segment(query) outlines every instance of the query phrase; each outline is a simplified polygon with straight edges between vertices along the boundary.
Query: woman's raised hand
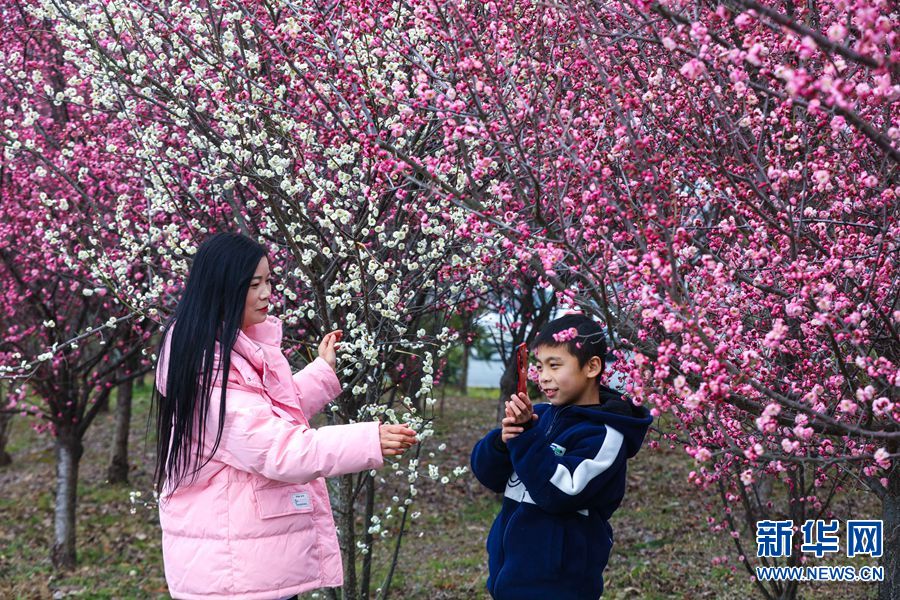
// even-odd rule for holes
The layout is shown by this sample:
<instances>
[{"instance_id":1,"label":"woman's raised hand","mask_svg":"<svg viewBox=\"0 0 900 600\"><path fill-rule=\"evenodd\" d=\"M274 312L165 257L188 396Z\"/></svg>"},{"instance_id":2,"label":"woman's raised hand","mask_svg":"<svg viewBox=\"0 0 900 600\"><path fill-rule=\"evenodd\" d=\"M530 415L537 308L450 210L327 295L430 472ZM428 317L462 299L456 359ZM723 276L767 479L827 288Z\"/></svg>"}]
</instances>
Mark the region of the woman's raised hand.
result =
<instances>
[{"instance_id":1,"label":"woman's raised hand","mask_svg":"<svg viewBox=\"0 0 900 600\"><path fill-rule=\"evenodd\" d=\"M405 425L385 424L381 424L379 428L382 456L397 456L401 455L414 444L417 443L416 432Z\"/></svg>"},{"instance_id":2,"label":"woman's raised hand","mask_svg":"<svg viewBox=\"0 0 900 600\"><path fill-rule=\"evenodd\" d=\"M319 345L318 350L318 355L322 358L336 371L336 351L338 347L338 343L342 338L342 330L336 330L325 335Z\"/></svg>"}]
</instances>

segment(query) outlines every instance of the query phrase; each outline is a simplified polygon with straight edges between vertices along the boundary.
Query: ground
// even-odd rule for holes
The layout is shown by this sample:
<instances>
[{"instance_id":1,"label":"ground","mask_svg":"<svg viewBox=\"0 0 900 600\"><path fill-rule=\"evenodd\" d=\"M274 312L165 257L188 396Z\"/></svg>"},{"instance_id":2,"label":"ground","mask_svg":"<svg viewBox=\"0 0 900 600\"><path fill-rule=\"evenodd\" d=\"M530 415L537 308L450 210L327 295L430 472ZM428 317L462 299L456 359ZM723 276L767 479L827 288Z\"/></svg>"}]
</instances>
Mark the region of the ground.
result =
<instances>
[{"instance_id":1,"label":"ground","mask_svg":"<svg viewBox=\"0 0 900 600\"><path fill-rule=\"evenodd\" d=\"M78 525L79 568L66 575L54 575L47 556L52 530L54 459L51 438L32 433L25 419L16 417L10 448L15 463L0 471L0 598L168 598L162 568L159 525L155 507L144 504L150 495L154 447L147 441L148 388L137 389L132 430L131 485L110 487L104 480L115 415L103 413L88 433L79 486ZM660 450L642 450L629 464L628 488L624 502L612 519L616 542L605 576L605 599L738 598L762 597L734 556L734 543L725 532L712 533L706 523L707 505L718 506L712 492L702 492L687 482L687 473L697 466L682 450L664 445ZM422 512L404 540L391 598L440 600L485 598L486 562L484 541L500 500L467 474L444 486L422 477L413 510ZM472 444L495 424L495 391L474 390L466 396L447 394L442 415L436 415L436 436L423 451L423 461L433 460L443 472L467 463ZM874 584L803 584L800 598L874 599ZM878 517L878 507L872 498L858 492L851 496L859 516ZM376 549L376 573L384 574L384 548ZM727 556L725 564L713 564L714 557ZM444 452L435 451L441 442L447 445Z\"/></svg>"}]
</instances>

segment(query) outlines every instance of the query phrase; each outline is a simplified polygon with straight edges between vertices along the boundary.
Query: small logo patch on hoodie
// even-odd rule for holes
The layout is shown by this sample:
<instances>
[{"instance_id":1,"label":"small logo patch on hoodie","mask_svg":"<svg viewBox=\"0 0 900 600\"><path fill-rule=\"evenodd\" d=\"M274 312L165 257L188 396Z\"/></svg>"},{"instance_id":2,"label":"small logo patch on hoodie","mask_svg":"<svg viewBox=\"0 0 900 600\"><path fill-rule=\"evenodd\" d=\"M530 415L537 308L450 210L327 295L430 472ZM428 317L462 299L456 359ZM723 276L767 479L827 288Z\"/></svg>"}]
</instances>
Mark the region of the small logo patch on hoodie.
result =
<instances>
[{"instance_id":1,"label":"small logo patch on hoodie","mask_svg":"<svg viewBox=\"0 0 900 600\"><path fill-rule=\"evenodd\" d=\"M555 443L551 443L550 446L551 450L553 451L556 456L561 456L565 454L566 450L565 448Z\"/></svg>"},{"instance_id":2,"label":"small logo patch on hoodie","mask_svg":"<svg viewBox=\"0 0 900 600\"><path fill-rule=\"evenodd\" d=\"M311 502L309 493L305 492L291 494L293 495L291 499L293 507L298 510L307 510L311 508Z\"/></svg>"}]
</instances>

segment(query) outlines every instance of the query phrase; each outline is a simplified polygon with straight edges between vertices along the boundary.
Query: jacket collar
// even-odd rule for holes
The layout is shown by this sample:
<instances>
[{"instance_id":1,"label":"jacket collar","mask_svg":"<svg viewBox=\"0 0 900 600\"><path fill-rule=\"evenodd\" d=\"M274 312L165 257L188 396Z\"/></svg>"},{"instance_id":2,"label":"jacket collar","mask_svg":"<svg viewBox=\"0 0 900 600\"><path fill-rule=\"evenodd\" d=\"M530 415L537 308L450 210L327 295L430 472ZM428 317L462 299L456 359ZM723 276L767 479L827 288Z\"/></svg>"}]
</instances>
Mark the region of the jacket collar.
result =
<instances>
[{"instance_id":1,"label":"jacket collar","mask_svg":"<svg viewBox=\"0 0 900 600\"><path fill-rule=\"evenodd\" d=\"M269 345L280 346L282 338L282 321L277 317L269 315L264 322L249 327L244 330L239 331L238 340L243 337L256 342Z\"/></svg>"},{"instance_id":2,"label":"jacket collar","mask_svg":"<svg viewBox=\"0 0 900 600\"><path fill-rule=\"evenodd\" d=\"M268 316L265 322L250 327L245 331L239 330L233 349L231 366L239 372L245 381L251 385L260 385L269 365L266 360L264 351L259 344L273 345L280 352L282 336L282 322L278 317ZM172 326L166 334L160 359L156 371L156 385L161 392L166 391L169 357L171 346ZM220 364L220 351L218 341L215 348L215 358L216 364ZM217 371L215 377L221 378L221 373Z\"/></svg>"},{"instance_id":3,"label":"jacket collar","mask_svg":"<svg viewBox=\"0 0 900 600\"><path fill-rule=\"evenodd\" d=\"M232 356L233 363L245 378L254 374L247 370L248 366L258 374L264 374L268 365L261 344L272 346L280 349L283 332L282 327L282 322L278 317L268 316L264 322L239 331L233 347L233 352L239 355L238 361ZM247 365L240 358L246 360Z\"/></svg>"}]
</instances>

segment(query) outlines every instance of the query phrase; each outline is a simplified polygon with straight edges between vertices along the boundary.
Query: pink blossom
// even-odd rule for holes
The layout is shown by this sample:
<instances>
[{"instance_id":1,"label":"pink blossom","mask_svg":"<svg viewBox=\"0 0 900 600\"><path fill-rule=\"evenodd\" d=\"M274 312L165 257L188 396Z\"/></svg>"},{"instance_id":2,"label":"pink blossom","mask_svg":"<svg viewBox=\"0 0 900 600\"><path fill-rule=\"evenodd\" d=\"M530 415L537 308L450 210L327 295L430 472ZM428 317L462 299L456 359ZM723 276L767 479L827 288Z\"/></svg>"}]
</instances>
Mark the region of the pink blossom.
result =
<instances>
[{"instance_id":1,"label":"pink blossom","mask_svg":"<svg viewBox=\"0 0 900 600\"><path fill-rule=\"evenodd\" d=\"M743 12L736 16L734 21L736 26L740 29L745 29L749 27L752 23L753 19L747 12Z\"/></svg>"},{"instance_id":2,"label":"pink blossom","mask_svg":"<svg viewBox=\"0 0 900 600\"><path fill-rule=\"evenodd\" d=\"M858 408L857 404L848 399L843 399L838 405L838 409L842 412L852 415L856 414Z\"/></svg>"},{"instance_id":3,"label":"pink blossom","mask_svg":"<svg viewBox=\"0 0 900 600\"><path fill-rule=\"evenodd\" d=\"M793 441L786 438L781 440L781 446L784 451L789 454L795 453L799 447L801 442L794 440Z\"/></svg>"},{"instance_id":4,"label":"pink blossom","mask_svg":"<svg viewBox=\"0 0 900 600\"><path fill-rule=\"evenodd\" d=\"M746 61L755 66L760 66L762 63L762 58L768 54L768 49L762 44L758 42L751 46L747 53Z\"/></svg>"},{"instance_id":5,"label":"pink blossom","mask_svg":"<svg viewBox=\"0 0 900 600\"><path fill-rule=\"evenodd\" d=\"M803 311L803 304L793 300L785 304L785 314L790 317L794 318L800 316Z\"/></svg>"},{"instance_id":6,"label":"pink blossom","mask_svg":"<svg viewBox=\"0 0 900 600\"><path fill-rule=\"evenodd\" d=\"M706 69L704 63L698 59L692 58L681 67L680 72L684 77L690 80L694 80L704 73Z\"/></svg>"},{"instance_id":7,"label":"pink blossom","mask_svg":"<svg viewBox=\"0 0 900 600\"><path fill-rule=\"evenodd\" d=\"M804 59L808 59L812 57L817 49L817 45L813 38L809 36L804 36L800 42L798 51L800 56Z\"/></svg>"},{"instance_id":8,"label":"pink blossom","mask_svg":"<svg viewBox=\"0 0 900 600\"><path fill-rule=\"evenodd\" d=\"M786 338L787 332L787 328L782 319L775 319L773 323L771 331L767 333L762 344L767 348L776 349L780 346L782 341Z\"/></svg>"},{"instance_id":9,"label":"pink blossom","mask_svg":"<svg viewBox=\"0 0 900 600\"><path fill-rule=\"evenodd\" d=\"M893 409L894 405L888 398L884 397L879 397L872 403L873 413L877 416L887 416Z\"/></svg>"},{"instance_id":10,"label":"pink blossom","mask_svg":"<svg viewBox=\"0 0 900 600\"><path fill-rule=\"evenodd\" d=\"M578 337L578 333L577 328L573 327L564 330L553 334L553 338L556 342L560 343L564 343L574 339Z\"/></svg>"},{"instance_id":11,"label":"pink blossom","mask_svg":"<svg viewBox=\"0 0 900 600\"><path fill-rule=\"evenodd\" d=\"M874 454L873 458L880 468L887 470L891 467L890 455L886 448L879 448Z\"/></svg>"},{"instance_id":12,"label":"pink blossom","mask_svg":"<svg viewBox=\"0 0 900 600\"><path fill-rule=\"evenodd\" d=\"M838 42L842 41L846 38L847 32L846 28L843 24L839 22L834 22L827 30L827 38L833 42Z\"/></svg>"}]
</instances>

